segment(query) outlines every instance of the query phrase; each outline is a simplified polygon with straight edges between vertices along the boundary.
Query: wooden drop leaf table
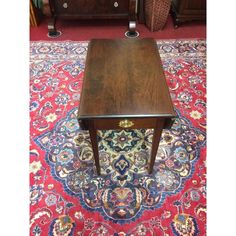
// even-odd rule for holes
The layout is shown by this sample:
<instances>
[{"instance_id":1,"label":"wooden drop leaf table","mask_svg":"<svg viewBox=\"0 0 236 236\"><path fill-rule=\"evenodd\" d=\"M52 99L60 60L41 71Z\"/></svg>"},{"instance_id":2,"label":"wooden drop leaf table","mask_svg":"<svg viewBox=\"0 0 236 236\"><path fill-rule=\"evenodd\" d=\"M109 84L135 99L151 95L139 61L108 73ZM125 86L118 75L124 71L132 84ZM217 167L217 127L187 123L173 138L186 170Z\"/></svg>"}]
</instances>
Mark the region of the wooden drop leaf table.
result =
<instances>
[{"instance_id":1,"label":"wooden drop leaf table","mask_svg":"<svg viewBox=\"0 0 236 236\"><path fill-rule=\"evenodd\" d=\"M89 130L96 167L97 174L100 175L99 153L97 139L97 130L134 129L139 129L143 128L150 129L154 129L151 156L148 172L152 173L161 135L163 128L169 128L176 116L171 99L164 74L159 53L154 39L92 39L89 44L86 61L83 84L80 103L78 113L78 121L81 128Z\"/></svg>"}]
</instances>

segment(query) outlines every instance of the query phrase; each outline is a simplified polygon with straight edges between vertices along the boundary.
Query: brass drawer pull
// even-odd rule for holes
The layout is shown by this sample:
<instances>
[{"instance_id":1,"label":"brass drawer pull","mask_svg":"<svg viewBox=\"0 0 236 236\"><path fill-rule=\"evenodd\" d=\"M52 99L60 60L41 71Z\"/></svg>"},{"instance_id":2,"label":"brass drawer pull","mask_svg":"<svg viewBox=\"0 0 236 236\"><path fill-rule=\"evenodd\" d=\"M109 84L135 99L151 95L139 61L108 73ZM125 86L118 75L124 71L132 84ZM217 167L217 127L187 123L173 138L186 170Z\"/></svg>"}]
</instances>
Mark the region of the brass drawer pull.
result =
<instances>
[{"instance_id":1,"label":"brass drawer pull","mask_svg":"<svg viewBox=\"0 0 236 236\"><path fill-rule=\"evenodd\" d=\"M124 128L129 128L133 126L134 124L132 121L128 120L123 120L119 122L119 127Z\"/></svg>"},{"instance_id":2,"label":"brass drawer pull","mask_svg":"<svg viewBox=\"0 0 236 236\"><path fill-rule=\"evenodd\" d=\"M114 7L118 7L119 3L118 5L118 2L114 2Z\"/></svg>"}]
</instances>

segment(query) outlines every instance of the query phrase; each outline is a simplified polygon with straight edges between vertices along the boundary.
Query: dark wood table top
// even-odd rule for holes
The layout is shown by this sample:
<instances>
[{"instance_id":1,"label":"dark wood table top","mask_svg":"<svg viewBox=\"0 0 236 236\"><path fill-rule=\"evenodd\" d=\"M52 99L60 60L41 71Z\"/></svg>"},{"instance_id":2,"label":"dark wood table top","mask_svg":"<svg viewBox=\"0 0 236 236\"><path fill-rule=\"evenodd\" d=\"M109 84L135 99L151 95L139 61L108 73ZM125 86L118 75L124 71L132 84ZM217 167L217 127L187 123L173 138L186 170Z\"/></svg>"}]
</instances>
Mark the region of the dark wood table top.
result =
<instances>
[{"instance_id":1,"label":"dark wood table top","mask_svg":"<svg viewBox=\"0 0 236 236\"><path fill-rule=\"evenodd\" d=\"M175 113L165 78L159 54L156 43L154 39L94 39L90 41L86 61L83 85L79 109L78 117L83 119L94 118L109 118L132 117L175 117Z\"/></svg>"}]
</instances>

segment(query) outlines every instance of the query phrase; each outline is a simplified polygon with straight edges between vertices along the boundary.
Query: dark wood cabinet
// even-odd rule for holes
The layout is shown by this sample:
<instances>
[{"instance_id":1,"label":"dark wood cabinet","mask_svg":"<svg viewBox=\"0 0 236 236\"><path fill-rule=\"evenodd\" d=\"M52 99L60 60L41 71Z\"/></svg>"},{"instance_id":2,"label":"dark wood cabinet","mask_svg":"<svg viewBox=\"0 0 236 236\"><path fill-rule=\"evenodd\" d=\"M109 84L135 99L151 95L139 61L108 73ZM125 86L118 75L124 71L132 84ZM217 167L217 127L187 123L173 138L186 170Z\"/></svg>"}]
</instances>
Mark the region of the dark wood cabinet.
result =
<instances>
[{"instance_id":1,"label":"dark wood cabinet","mask_svg":"<svg viewBox=\"0 0 236 236\"><path fill-rule=\"evenodd\" d=\"M171 12L173 17L175 27L177 27L183 22L197 20L206 20L206 0L172 0Z\"/></svg>"},{"instance_id":2,"label":"dark wood cabinet","mask_svg":"<svg viewBox=\"0 0 236 236\"><path fill-rule=\"evenodd\" d=\"M49 0L51 12L52 14L52 18L49 22L48 27L50 37L51 36L55 35L57 31L55 25L57 18L70 19L128 19L129 23L129 28L130 32L135 32L136 24L136 19L138 4L138 0Z\"/></svg>"}]
</instances>

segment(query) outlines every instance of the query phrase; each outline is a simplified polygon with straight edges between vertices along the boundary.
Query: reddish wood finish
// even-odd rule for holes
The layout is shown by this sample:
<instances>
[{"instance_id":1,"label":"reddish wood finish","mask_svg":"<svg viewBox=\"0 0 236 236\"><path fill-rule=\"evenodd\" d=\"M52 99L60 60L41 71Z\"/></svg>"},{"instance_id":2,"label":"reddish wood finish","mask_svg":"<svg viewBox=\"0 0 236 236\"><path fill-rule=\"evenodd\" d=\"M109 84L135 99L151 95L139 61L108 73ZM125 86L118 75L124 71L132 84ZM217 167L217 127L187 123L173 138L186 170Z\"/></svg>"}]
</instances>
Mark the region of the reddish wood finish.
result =
<instances>
[{"instance_id":1,"label":"reddish wood finish","mask_svg":"<svg viewBox=\"0 0 236 236\"><path fill-rule=\"evenodd\" d=\"M86 63L82 94L80 103L81 105L79 114L81 118L92 117L125 117L129 116L134 117L158 117L165 116L169 117L174 116L174 112L171 99L169 93L156 44L153 39L126 39L108 40L110 39L98 40L95 39L90 41Z\"/></svg>"},{"instance_id":2,"label":"reddish wood finish","mask_svg":"<svg viewBox=\"0 0 236 236\"><path fill-rule=\"evenodd\" d=\"M164 75L159 54L156 43L153 39L127 39L107 40L109 39L97 40L95 39L90 41L86 62L82 92L78 115L78 119L81 127L90 131L96 166L98 174L100 173L98 150L97 145L96 130L101 129L124 129L119 123L123 120L127 120L132 123L131 129L144 128L155 128L149 173L151 173L155 159L159 143L160 136L163 128L169 128L172 119L176 116L172 103Z\"/></svg>"}]
</instances>

